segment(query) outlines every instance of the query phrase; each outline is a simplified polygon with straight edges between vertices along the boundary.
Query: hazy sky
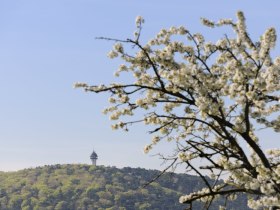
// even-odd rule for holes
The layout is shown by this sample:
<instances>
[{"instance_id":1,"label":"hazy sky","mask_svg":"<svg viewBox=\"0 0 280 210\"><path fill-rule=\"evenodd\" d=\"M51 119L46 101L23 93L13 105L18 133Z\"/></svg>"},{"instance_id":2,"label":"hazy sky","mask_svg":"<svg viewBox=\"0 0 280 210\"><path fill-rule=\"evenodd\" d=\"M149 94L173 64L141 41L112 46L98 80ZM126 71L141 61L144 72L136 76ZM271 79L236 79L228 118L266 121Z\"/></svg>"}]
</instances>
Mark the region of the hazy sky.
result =
<instances>
[{"instance_id":1,"label":"hazy sky","mask_svg":"<svg viewBox=\"0 0 280 210\"><path fill-rule=\"evenodd\" d=\"M133 127L130 132L112 131L108 117L102 114L101 110L107 105L107 96L90 94L72 88L73 83L79 81L93 84L108 83L114 80L113 73L120 62L110 60L105 56L111 48L112 43L94 39L98 36L104 36L118 38L126 38L131 37L135 29L134 24L135 16L142 15L146 21L143 31L143 38L147 39L154 36L162 27L168 28L173 25L183 25L195 32L204 32L210 30L200 25L200 17L207 17L213 20L217 20L221 18L235 18L236 10L243 10L247 18L247 23L250 33L253 37L258 38L268 27L273 26L280 32L280 2L275 0L257 1L183 1L175 0L171 1L155 0L148 1L138 0L39 0L10 0L0 2L0 144L0 171L14 170L50 164L62 163L90 163L89 156L94 147L99 157L98 164L107 165L153 168L161 168L158 158L143 154L142 149L150 140L146 127L140 126ZM279 147L279 136L264 133L261 137L269 140L268 147ZM213 41L223 36L224 31L214 29L211 33L207 32L207 37ZM172 151L172 145L163 143L151 154L157 153L160 149L166 152ZM279 43L273 53L280 54Z\"/></svg>"}]
</instances>

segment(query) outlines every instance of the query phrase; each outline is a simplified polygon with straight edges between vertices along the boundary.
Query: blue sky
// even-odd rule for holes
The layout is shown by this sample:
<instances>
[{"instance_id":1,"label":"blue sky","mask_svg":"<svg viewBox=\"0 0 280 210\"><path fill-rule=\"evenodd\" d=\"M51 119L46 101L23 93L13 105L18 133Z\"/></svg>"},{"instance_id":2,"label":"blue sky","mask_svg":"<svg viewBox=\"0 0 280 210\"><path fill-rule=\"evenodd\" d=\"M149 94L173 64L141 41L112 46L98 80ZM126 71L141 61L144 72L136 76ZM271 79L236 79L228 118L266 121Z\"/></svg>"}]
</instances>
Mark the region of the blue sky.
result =
<instances>
[{"instance_id":1,"label":"blue sky","mask_svg":"<svg viewBox=\"0 0 280 210\"><path fill-rule=\"evenodd\" d=\"M100 112L107 104L107 96L89 94L72 88L74 82L81 81L93 84L108 83L114 80L113 73L120 62L110 60L105 56L111 48L112 43L94 39L99 36L122 38L131 37L135 28L134 24L135 16L142 15L146 21L143 32L143 40L154 36L163 27L168 28L173 25L183 25L194 31L205 33L210 40L215 40L223 35L225 31L217 30L210 33L200 23L200 17L207 17L213 20L217 20L221 18L235 18L236 10L243 10L247 18L247 23L250 33L254 38L258 38L268 27L273 26L280 32L280 2L271 0L254 2L244 1L182 1L176 0L170 1L110 0L23 0L0 1L0 117L0 170L5 171L58 163L90 163L89 156L94 147L99 156L98 164L109 165L139 167L161 169L159 158L143 154L142 149L151 139L144 126L136 126L128 133L111 130L109 118ZM276 136L263 132L262 137L270 140L265 146L278 147ZM167 153L172 151L172 145L163 143L153 153L163 151ZM279 43L273 53L280 55Z\"/></svg>"}]
</instances>

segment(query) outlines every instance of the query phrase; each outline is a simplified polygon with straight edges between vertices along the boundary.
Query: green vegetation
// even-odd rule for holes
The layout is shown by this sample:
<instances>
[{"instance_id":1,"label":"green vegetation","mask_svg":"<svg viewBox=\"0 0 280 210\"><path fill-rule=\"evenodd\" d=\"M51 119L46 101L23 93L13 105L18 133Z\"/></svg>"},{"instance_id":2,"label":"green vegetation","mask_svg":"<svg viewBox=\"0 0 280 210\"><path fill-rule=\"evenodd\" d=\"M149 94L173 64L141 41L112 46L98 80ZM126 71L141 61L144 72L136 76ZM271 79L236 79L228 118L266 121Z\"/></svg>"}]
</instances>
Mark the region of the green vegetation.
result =
<instances>
[{"instance_id":1,"label":"green vegetation","mask_svg":"<svg viewBox=\"0 0 280 210\"><path fill-rule=\"evenodd\" d=\"M26 169L16 172L0 172L0 209L3 210L71 210L133 210L137 209L166 210L170 209L175 210L183 209L187 206L178 202L179 196L189 193L204 187L199 177L182 174L176 174L166 173L158 180L147 187L143 189L143 185L153 179L159 172L155 170L148 170L137 168L128 168L119 169L114 167L94 166L78 164L79 165L58 165L39 167L32 169ZM243 197L234 202L229 203L229 209L246 209L246 201ZM196 203L196 209L202 209L202 204ZM217 209L218 205L217 201L212 207L212 209ZM233 205L238 203L237 207Z\"/></svg>"}]
</instances>

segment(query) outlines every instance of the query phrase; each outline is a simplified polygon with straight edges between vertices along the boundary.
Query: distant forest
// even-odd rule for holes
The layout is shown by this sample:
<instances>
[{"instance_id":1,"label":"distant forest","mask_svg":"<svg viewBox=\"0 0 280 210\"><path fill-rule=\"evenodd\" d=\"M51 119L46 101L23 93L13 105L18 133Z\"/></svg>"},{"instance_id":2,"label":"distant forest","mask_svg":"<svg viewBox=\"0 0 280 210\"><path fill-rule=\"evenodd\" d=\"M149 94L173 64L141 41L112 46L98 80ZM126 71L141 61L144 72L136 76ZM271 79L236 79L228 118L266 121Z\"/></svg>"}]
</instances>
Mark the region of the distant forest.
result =
<instances>
[{"instance_id":1,"label":"distant forest","mask_svg":"<svg viewBox=\"0 0 280 210\"><path fill-rule=\"evenodd\" d=\"M127 168L120 169L113 167L96 166L77 164L58 165L39 167L32 169L26 169L15 172L0 172L0 209L5 210L102 210L178 210L186 209L187 205L179 203L179 197L185 194L199 189L204 186L199 177L182 174L167 173L161 176L157 181L152 183L146 187L142 187L155 177L160 172L155 170L147 170L139 168ZM227 209L238 210L247 210L246 200L244 196L240 196L235 202L228 202ZM224 204L224 199L215 202L211 209L218 209L219 204ZM203 203L196 203L194 209L203 209Z\"/></svg>"}]
</instances>

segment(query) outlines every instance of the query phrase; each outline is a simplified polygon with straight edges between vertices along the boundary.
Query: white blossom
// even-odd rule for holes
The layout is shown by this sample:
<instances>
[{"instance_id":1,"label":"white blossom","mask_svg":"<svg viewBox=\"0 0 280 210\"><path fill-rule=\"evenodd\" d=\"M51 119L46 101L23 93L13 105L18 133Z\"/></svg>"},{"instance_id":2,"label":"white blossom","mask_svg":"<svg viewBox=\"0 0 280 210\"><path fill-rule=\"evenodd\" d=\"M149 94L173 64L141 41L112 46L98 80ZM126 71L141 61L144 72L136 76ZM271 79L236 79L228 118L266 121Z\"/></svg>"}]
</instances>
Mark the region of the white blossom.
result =
<instances>
[{"instance_id":1,"label":"white blossom","mask_svg":"<svg viewBox=\"0 0 280 210\"><path fill-rule=\"evenodd\" d=\"M137 26L141 24L142 23L144 23L144 20L142 16L137 16L135 20L135 22Z\"/></svg>"},{"instance_id":2,"label":"white blossom","mask_svg":"<svg viewBox=\"0 0 280 210\"><path fill-rule=\"evenodd\" d=\"M115 76L121 76L121 72L126 72L131 75L131 83L124 82L120 84L115 83L108 85L90 86L85 83L76 83L74 87L83 88L87 91L99 93L104 92L110 93L109 103L113 105L103 110L103 114L109 114L110 120L118 120L111 128L127 130L127 126L137 123L142 123L146 126L152 128L149 132L154 134L151 143L144 147L144 153L149 153L161 140L172 141L176 144L176 153L171 156L177 163L184 164L195 172L209 170L212 178L217 179L221 173L228 175L223 184L207 187L180 197L180 203L188 203L196 200L206 202L213 197L217 198L227 189L238 190L245 193L254 193L259 195L248 199L248 206L254 209L269 208L273 206L280 206L280 148L273 148L264 152L258 143L266 141L257 134L259 129L270 128L272 132L280 132L280 56L273 59L270 52L276 45L276 32L274 28L270 28L261 36L260 40L252 41L248 33L243 12L238 11L236 23L230 19L223 19L216 22L201 18L203 24L210 27L228 25L235 31L236 37L224 36L215 42L205 40L204 36L199 33L192 33L182 26L163 29L144 46L138 40L144 20L140 15L136 19L136 41L126 40L116 43L108 55L109 59L118 57L124 61L115 72ZM197 170L190 167L191 161L203 159L201 168L194 166ZM133 47L131 55L129 49L125 51L123 43L131 43ZM229 199L236 200L236 191L227 195ZM131 116L142 116L136 120ZM122 121L132 117L132 121ZM227 209L223 205L218 209Z\"/></svg>"}]
</instances>

